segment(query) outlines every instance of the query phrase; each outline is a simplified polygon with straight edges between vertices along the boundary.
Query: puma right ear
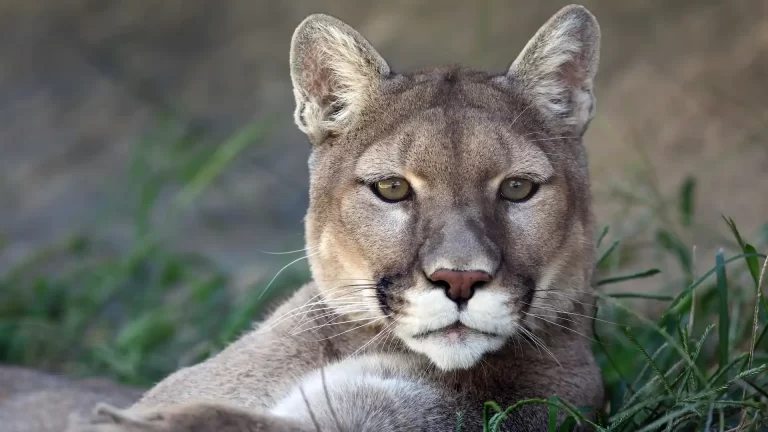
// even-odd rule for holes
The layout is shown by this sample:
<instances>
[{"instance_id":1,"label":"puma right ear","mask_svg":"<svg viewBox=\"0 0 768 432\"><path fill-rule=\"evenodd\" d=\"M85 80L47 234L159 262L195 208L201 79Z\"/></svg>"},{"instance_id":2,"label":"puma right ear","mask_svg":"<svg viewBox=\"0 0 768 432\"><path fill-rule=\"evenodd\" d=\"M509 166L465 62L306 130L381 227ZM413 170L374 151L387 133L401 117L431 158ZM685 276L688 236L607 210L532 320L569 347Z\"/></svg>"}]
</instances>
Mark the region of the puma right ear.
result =
<instances>
[{"instance_id":1,"label":"puma right ear","mask_svg":"<svg viewBox=\"0 0 768 432\"><path fill-rule=\"evenodd\" d=\"M381 83L390 73L389 67L368 41L352 28L335 18L320 14L308 16L295 30L291 44L290 61L291 75L296 103L295 120L300 130L307 134L313 144L320 144L327 136L342 134L352 125L358 115L376 95Z\"/></svg>"},{"instance_id":2,"label":"puma right ear","mask_svg":"<svg viewBox=\"0 0 768 432\"><path fill-rule=\"evenodd\" d=\"M510 67L507 76L522 86L523 94L530 99L532 104L542 112L553 128L568 129L577 134L583 134L595 112L595 99L593 91L593 80L598 69L600 45L600 28L596 19L585 7L574 5L563 8L541 27Z\"/></svg>"}]
</instances>

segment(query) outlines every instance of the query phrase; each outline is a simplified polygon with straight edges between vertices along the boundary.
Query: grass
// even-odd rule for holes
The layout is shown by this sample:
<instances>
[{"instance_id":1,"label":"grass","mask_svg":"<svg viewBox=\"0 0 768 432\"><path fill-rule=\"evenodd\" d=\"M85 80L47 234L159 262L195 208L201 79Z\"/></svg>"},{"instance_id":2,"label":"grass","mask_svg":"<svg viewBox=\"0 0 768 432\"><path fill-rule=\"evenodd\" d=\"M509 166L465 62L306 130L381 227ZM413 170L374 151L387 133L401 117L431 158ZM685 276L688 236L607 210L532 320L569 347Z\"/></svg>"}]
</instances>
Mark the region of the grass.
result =
<instances>
[{"instance_id":1,"label":"grass","mask_svg":"<svg viewBox=\"0 0 768 432\"><path fill-rule=\"evenodd\" d=\"M485 404L484 431L496 431L510 412L525 404L547 404L551 410L549 431L571 431L579 424L588 424L601 431L758 431L768 427L768 340L768 304L762 294L766 283L766 255L756 252L755 247L743 242L734 222L726 219L742 251L727 258L723 250L716 254L713 267L687 285L674 297L654 296L650 298L667 304L665 311L657 321L646 318L615 299L626 297L648 298L645 294L610 294L598 288L606 282L614 283L655 274L653 270L626 276L603 279L597 282L601 308L600 319L618 324L613 329L597 328L594 351L602 368L609 403L589 419L585 412L595 412L594 407L576 407L556 397L526 400L504 409L492 402ZM741 265L747 268L752 286L746 289L738 284L739 278L729 278L727 268ZM684 263L690 262L691 257L684 257Z\"/></svg>"},{"instance_id":2,"label":"grass","mask_svg":"<svg viewBox=\"0 0 768 432\"><path fill-rule=\"evenodd\" d=\"M211 356L251 326L263 314L265 304L287 293L309 277L305 267L281 273L265 297L258 286L237 296L227 272L202 255L178 253L169 247L175 220L213 183L235 157L265 134L264 124L256 124L217 146L203 146L192 138L178 135L170 126L140 145L131 166L130 191L126 193L133 205L133 237L129 248L118 252L106 250L92 233L80 233L43 249L0 277L0 363L12 363L73 375L103 375L131 385L149 386L176 369ZM526 404L546 404L550 417L549 431L571 431L579 424L591 423L599 431L759 430L768 426L768 302L761 294L765 289L765 239L745 239L731 219L724 220L734 240L711 258L712 267L700 272L695 267L694 249L676 229L694 224L695 179L686 179L677 197L659 207L666 211L652 236L653 248L676 263L661 291L653 294L614 291L617 284L641 278L659 279L659 269L628 273L624 270L636 252L634 245L604 229L600 234L597 290L601 326L596 326L594 352L603 372L608 403L605 408L577 407L559 398L523 400L507 408L490 401L482 408L485 431L498 431L510 413ZM629 302L637 298L664 306L658 318L643 317ZM171 208L158 218L159 198L171 190ZM457 431L464 426L459 415Z\"/></svg>"}]
</instances>

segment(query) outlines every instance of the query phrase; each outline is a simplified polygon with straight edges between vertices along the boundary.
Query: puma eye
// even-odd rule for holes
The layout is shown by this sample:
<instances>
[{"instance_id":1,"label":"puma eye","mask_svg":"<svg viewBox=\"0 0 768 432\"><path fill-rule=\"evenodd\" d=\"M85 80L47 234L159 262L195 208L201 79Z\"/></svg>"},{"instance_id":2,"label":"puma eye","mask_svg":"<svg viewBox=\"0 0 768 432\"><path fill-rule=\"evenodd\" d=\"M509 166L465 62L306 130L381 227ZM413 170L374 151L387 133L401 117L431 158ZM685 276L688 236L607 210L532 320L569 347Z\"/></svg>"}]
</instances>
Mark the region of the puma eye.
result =
<instances>
[{"instance_id":1,"label":"puma eye","mask_svg":"<svg viewBox=\"0 0 768 432\"><path fill-rule=\"evenodd\" d=\"M534 183L531 181L519 178L508 178L503 181L500 187L500 193L503 199L513 202L521 202L526 200L535 194L538 189L538 184Z\"/></svg>"},{"instance_id":2,"label":"puma eye","mask_svg":"<svg viewBox=\"0 0 768 432\"><path fill-rule=\"evenodd\" d=\"M375 182L372 186L374 192L381 200L388 202L396 202L404 200L410 196L411 189L409 184L405 179L397 177L390 178Z\"/></svg>"}]
</instances>

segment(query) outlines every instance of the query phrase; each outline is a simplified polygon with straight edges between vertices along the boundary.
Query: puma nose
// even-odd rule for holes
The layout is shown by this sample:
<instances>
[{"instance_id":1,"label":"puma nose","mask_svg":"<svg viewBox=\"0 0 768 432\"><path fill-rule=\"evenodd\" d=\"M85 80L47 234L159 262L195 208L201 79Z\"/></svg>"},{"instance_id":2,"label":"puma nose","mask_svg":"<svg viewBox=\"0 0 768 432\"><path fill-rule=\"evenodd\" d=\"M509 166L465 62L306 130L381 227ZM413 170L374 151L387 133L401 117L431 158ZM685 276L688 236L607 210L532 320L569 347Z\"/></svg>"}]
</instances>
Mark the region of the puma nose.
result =
<instances>
[{"instance_id":1,"label":"puma nose","mask_svg":"<svg viewBox=\"0 0 768 432\"><path fill-rule=\"evenodd\" d=\"M432 282L441 283L445 286L446 294L450 299L459 304L468 301L474 293L474 289L491 280L491 275L483 271L459 271L442 269L434 272L429 278Z\"/></svg>"}]
</instances>

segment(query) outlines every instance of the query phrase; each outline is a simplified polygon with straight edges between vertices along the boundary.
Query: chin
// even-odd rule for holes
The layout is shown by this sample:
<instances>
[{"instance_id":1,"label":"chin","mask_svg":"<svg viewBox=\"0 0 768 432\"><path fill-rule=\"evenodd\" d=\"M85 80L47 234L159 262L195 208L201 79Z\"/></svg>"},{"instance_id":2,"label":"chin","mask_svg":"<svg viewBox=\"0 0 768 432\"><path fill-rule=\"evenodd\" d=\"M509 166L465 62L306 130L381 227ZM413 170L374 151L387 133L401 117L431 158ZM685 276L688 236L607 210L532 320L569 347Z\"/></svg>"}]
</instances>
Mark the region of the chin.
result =
<instances>
[{"instance_id":1,"label":"chin","mask_svg":"<svg viewBox=\"0 0 768 432\"><path fill-rule=\"evenodd\" d=\"M479 362L483 356L487 353L499 350L505 343L506 337L498 335L492 335L469 329L465 328L456 330L451 329L435 332L422 336L402 338L407 346L414 351L426 355L440 370L447 371L469 369Z\"/></svg>"}]
</instances>

